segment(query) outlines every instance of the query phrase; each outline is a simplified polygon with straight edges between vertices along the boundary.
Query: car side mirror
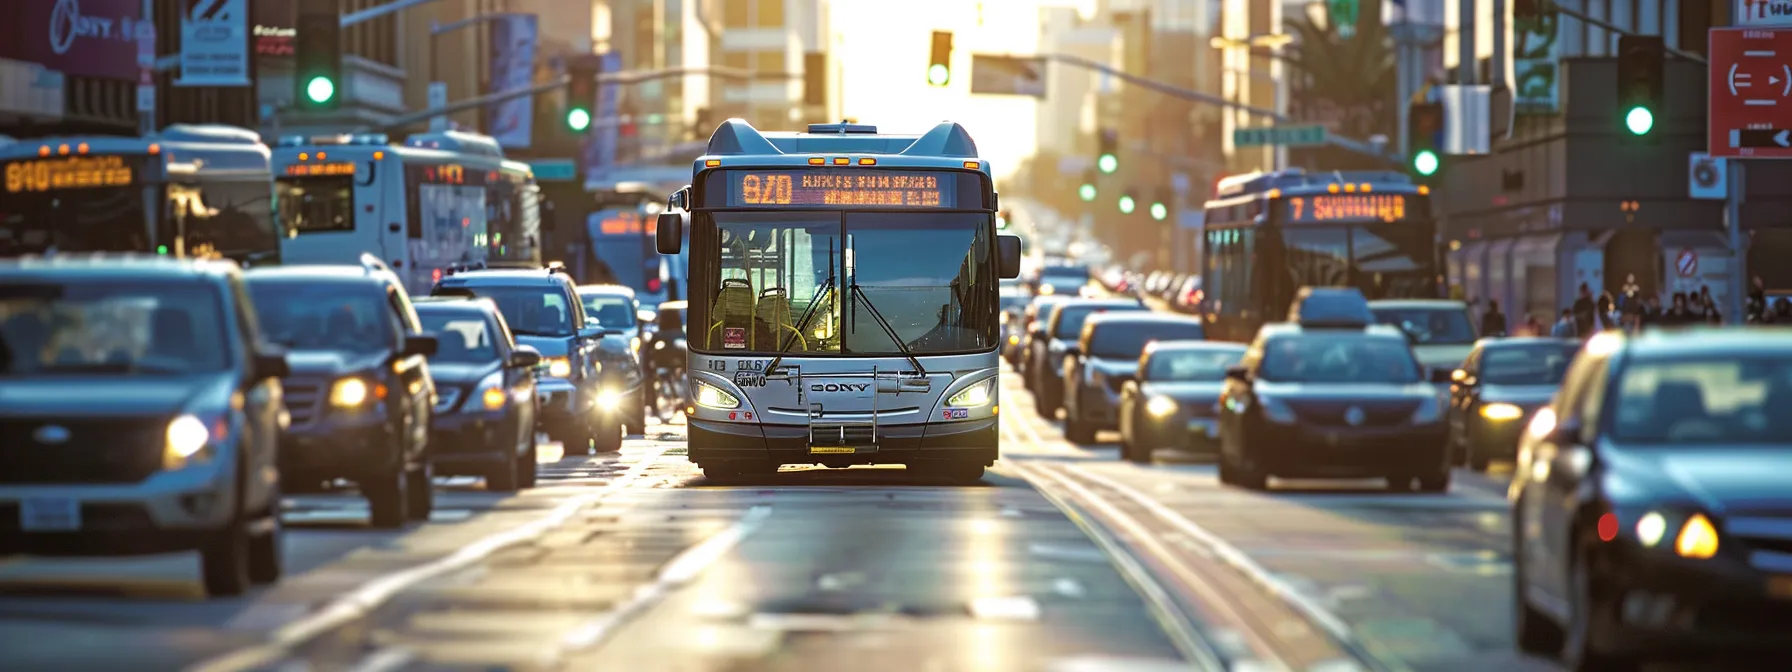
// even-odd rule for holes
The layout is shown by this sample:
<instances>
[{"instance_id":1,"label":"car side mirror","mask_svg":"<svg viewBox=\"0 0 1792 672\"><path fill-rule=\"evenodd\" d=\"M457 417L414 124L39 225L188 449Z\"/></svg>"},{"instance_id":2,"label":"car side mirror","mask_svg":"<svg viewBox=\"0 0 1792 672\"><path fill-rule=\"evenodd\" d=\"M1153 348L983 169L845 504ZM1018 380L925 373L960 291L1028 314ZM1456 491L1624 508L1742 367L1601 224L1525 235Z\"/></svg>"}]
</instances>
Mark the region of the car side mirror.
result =
<instances>
[{"instance_id":1,"label":"car side mirror","mask_svg":"<svg viewBox=\"0 0 1792 672\"><path fill-rule=\"evenodd\" d=\"M999 277L1003 279L1011 279L1018 278L1021 271L1022 247L1022 241L1019 236L1004 234L997 236L998 267Z\"/></svg>"},{"instance_id":2,"label":"car side mirror","mask_svg":"<svg viewBox=\"0 0 1792 672\"><path fill-rule=\"evenodd\" d=\"M542 359L540 352L529 346L518 346L511 353L508 363L510 367L520 369L530 369L538 366Z\"/></svg>"},{"instance_id":3,"label":"car side mirror","mask_svg":"<svg viewBox=\"0 0 1792 672\"><path fill-rule=\"evenodd\" d=\"M655 234L657 251L663 255L675 255L680 253L682 249L683 229L683 218L676 213L664 212L657 216Z\"/></svg>"},{"instance_id":4,"label":"car side mirror","mask_svg":"<svg viewBox=\"0 0 1792 672\"><path fill-rule=\"evenodd\" d=\"M1234 365L1227 368L1226 375L1228 379L1246 382L1250 380L1250 373L1248 367L1241 365Z\"/></svg>"},{"instance_id":5,"label":"car side mirror","mask_svg":"<svg viewBox=\"0 0 1792 672\"><path fill-rule=\"evenodd\" d=\"M279 379L289 376L291 372L285 351L270 347L265 347L254 352L252 363L252 378L259 380L271 378Z\"/></svg>"},{"instance_id":6,"label":"car side mirror","mask_svg":"<svg viewBox=\"0 0 1792 672\"><path fill-rule=\"evenodd\" d=\"M438 353L439 341L434 335L424 334L406 335L404 344L399 354L405 357L415 356L432 357Z\"/></svg>"},{"instance_id":7,"label":"car side mirror","mask_svg":"<svg viewBox=\"0 0 1792 672\"><path fill-rule=\"evenodd\" d=\"M1547 436L1548 441L1560 447L1578 445L1582 442L1582 428L1581 422L1570 420L1560 422L1553 428Z\"/></svg>"},{"instance_id":8,"label":"car side mirror","mask_svg":"<svg viewBox=\"0 0 1792 672\"><path fill-rule=\"evenodd\" d=\"M1444 368L1435 368L1431 370L1431 382L1441 384L1447 384L1455 381L1454 372L1452 370Z\"/></svg>"}]
</instances>

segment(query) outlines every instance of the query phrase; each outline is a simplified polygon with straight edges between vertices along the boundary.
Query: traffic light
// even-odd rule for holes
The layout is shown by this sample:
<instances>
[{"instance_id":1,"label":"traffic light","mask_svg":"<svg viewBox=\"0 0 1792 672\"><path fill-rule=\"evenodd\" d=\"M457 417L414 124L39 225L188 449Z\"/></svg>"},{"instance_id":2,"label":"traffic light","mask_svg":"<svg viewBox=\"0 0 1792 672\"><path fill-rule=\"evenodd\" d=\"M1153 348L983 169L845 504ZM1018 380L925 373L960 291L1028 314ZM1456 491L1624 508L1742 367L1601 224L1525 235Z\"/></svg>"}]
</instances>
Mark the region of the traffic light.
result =
<instances>
[{"instance_id":1,"label":"traffic light","mask_svg":"<svg viewBox=\"0 0 1792 672\"><path fill-rule=\"evenodd\" d=\"M1440 102L1412 103L1409 108L1408 135L1408 148L1409 164L1414 174L1422 182L1434 179L1442 164L1441 142L1444 123L1444 105Z\"/></svg>"},{"instance_id":2,"label":"traffic light","mask_svg":"<svg viewBox=\"0 0 1792 672\"><path fill-rule=\"evenodd\" d=\"M1150 204L1148 212L1153 219L1157 221L1164 221L1167 217L1169 213L1169 204L1173 202L1173 193L1167 189L1159 189L1153 202Z\"/></svg>"},{"instance_id":3,"label":"traffic light","mask_svg":"<svg viewBox=\"0 0 1792 672\"><path fill-rule=\"evenodd\" d=\"M930 85L937 87L944 87L951 81L950 63L953 44L953 34L948 31L933 31L932 36L930 65L927 71L927 80Z\"/></svg>"},{"instance_id":4,"label":"traffic light","mask_svg":"<svg viewBox=\"0 0 1792 672\"><path fill-rule=\"evenodd\" d=\"M1091 202L1098 196L1097 179L1097 174L1093 171L1088 171L1078 191L1079 198L1085 202Z\"/></svg>"},{"instance_id":5,"label":"traffic light","mask_svg":"<svg viewBox=\"0 0 1792 672\"><path fill-rule=\"evenodd\" d=\"M337 109L340 105L342 78L341 27L338 3L306 3L296 18L295 31L294 76L296 109L319 111Z\"/></svg>"},{"instance_id":6,"label":"traffic light","mask_svg":"<svg viewBox=\"0 0 1792 672\"><path fill-rule=\"evenodd\" d=\"M828 92L826 84L828 79L827 64L827 55L823 52L810 52L804 54L804 69L803 73L804 81L804 104L811 106L823 106L827 104Z\"/></svg>"},{"instance_id":7,"label":"traffic light","mask_svg":"<svg viewBox=\"0 0 1792 672\"><path fill-rule=\"evenodd\" d=\"M1133 214L1136 208L1136 201L1133 195L1129 192L1121 194L1118 203L1119 209L1122 214L1130 215Z\"/></svg>"},{"instance_id":8,"label":"traffic light","mask_svg":"<svg viewBox=\"0 0 1792 672\"><path fill-rule=\"evenodd\" d=\"M580 133L587 131L591 126L594 119L594 111L598 95L597 77L598 73L597 62L595 58L576 57L566 63L566 71L569 78L565 108L566 112L565 121L567 128L573 132Z\"/></svg>"},{"instance_id":9,"label":"traffic light","mask_svg":"<svg viewBox=\"0 0 1792 672\"><path fill-rule=\"evenodd\" d=\"M1105 174L1112 174L1116 172L1119 166L1117 154L1118 146L1118 134L1116 130L1104 128L1098 134L1098 150L1097 167Z\"/></svg>"},{"instance_id":10,"label":"traffic light","mask_svg":"<svg viewBox=\"0 0 1792 672\"><path fill-rule=\"evenodd\" d=\"M1619 37L1617 70L1619 113L1624 127L1632 136L1644 137L1652 131L1664 98L1663 74L1664 64L1664 43L1661 37L1624 35Z\"/></svg>"}]
</instances>

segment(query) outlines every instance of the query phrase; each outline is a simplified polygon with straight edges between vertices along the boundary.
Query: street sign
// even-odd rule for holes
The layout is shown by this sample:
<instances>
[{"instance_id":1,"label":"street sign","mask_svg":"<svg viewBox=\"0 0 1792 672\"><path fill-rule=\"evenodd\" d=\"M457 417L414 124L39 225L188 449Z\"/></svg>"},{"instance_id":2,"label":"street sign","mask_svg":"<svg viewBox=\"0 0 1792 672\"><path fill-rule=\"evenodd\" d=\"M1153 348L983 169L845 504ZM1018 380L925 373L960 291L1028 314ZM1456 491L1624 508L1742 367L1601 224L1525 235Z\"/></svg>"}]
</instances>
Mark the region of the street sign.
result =
<instances>
[{"instance_id":1,"label":"street sign","mask_svg":"<svg viewBox=\"0 0 1792 672\"><path fill-rule=\"evenodd\" d=\"M1792 26L1792 0L1734 0L1732 15L1734 19L1733 25L1752 28L1770 26Z\"/></svg>"},{"instance_id":2,"label":"street sign","mask_svg":"<svg viewBox=\"0 0 1792 672\"><path fill-rule=\"evenodd\" d=\"M1720 158L1713 158L1705 152L1690 152L1689 157L1689 197L1693 199L1722 200L1727 199L1727 160Z\"/></svg>"},{"instance_id":3,"label":"street sign","mask_svg":"<svg viewBox=\"0 0 1792 672\"><path fill-rule=\"evenodd\" d=\"M574 161L570 159L537 159L529 161L532 173L538 182L549 181L570 181L576 177L576 167Z\"/></svg>"},{"instance_id":4,"label":"street sign","mask_svg":"<svg viewBox=\"0 0 1792 672\"><path fill-rule=\"evenodd\" d=\"M426 106L431 110L444 108L447 104L447 84L443 82L430 82L426 90ZM432 132L447 131L449 118L445 115L431 116L429 128Z\"/></svg>"},{"instance_id":5,"label":"street sign","mask_svg":"<svg viewBox=\"0 0 1792 672\"><path fill-rule=\"evenodd\" d=\"M971 72L971 93L976 94L1011 95L1046 97L1046 65L1043 58L979 54L973 54Z\"/></svg>"},{"instance_id":6,"label":"street sign","mask_svg":"<svg viewBox=\"0 0 1792 672\"><path fill-rule=\"evenodd\" d=\"M1690 248L1682 248L1679 252L1676 261L1676 269L1679 277L1686 278L1690 278L1696 276L1698 271L1698 257L1695 251Z\"/></svg>"},{"instance_id":7,"label":"street sign","mask_svg":"<svg viewBox=\"0 0 1792 672\"><path fill-rule=\"evenodd\" d=\"M1233 142L1237 147L1280 146L1298 147L1326 145L1328 136L1325 127L1317 125L1287 126L1260 128L1248 128L1234 129Z\"/></svg>"},{"instance_id":8,"label":"street sign","mask_svg":"<svg viewBox=\"0 0 1792 672\"><path fill-rule=\"evenodd\" d=\"M1713 28L1709 38L1708 149L1712 157L1792 159L1792 29Z\"/></svg>"}]
</instances>

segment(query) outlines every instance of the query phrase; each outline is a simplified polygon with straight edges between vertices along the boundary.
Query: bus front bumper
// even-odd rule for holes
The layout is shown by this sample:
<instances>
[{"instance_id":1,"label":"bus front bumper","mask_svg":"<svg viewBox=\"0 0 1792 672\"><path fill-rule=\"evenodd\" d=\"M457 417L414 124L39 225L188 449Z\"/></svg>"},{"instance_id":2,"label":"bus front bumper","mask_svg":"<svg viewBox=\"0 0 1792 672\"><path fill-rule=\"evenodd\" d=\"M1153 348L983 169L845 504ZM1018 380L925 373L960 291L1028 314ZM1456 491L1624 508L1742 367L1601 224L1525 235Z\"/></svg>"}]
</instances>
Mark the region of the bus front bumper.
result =
<instances>
[{"instance_id":1,"label":"bus front bumper","mask_svg":"<svg viewBox=\"0 0 1792 672\"><path fill-rule=\"evenodd\" d=\"M996 417L935 423L878 425L875 446L852 446L849 453L838 446L811 446L809 426L803 425L769 425L701 420L687 417L689 438L689 459L696 464L752 463L778 465L819 465L836 468L859 465L927 465L945 462L991 466L998 457L998 426Z\"/></svg>"}]
</instances>

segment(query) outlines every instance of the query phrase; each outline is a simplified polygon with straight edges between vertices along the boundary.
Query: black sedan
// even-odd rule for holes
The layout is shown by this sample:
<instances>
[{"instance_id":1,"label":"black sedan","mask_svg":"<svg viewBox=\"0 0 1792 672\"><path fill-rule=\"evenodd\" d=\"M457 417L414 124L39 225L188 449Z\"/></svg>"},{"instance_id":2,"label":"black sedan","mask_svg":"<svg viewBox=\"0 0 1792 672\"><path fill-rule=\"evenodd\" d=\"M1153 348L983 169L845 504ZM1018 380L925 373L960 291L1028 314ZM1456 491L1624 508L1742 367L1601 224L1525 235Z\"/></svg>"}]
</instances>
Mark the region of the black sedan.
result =
<instances>
[{"instance_id":1,"label":"black sedan","mask_svg":"<svg viewBox=\"0 0 1792 672\"><path fill-rule=\"evenodd\" d=\"M1416 479L1422 492L1446 491L1452 475L1446 444L1445 401L1434 383L1448 382L1450 370L1437 370L1429 379L1411 352L1405 333L1383 324L1359 328L1305 328L1292 324L1264 325L1251 348L1264 354L1252 363L1231 368L1222 398L1220 479L1223 483L1262 490L1269 476L1319 478L1386 478L1390 490L1406 490Z\"/></svg>"},{"instance_id":2,"label":"black sedan","mask_svg":"<svg viewBox=\"0 0 1792 672\"><path fill-rule=\"evenodd\" d=\"M1782 670L1792 654L1792 512L1792 340L1768 331L1704 330L1689 333L1594 337L1574 362L1557 399L1529 425L1520 448L1512 487L1517 643L1526 652L1560 655L1571 669L1622 669L1670 657L1690 657L1704 662L1699 669L1738 669L1735 665L1711 664L1711 656L1736 656Z\"/></svg>"},{"instance_id":3,"label":"black sedan","mask_svg":"<svg viewBox=\"0 0 1792 672\"><path fill-rule=\"evenodd\" d=\"M1136 379L1126 382L1120 393L1119 426L1121 437L1121 458L1136 463L1150 463L1154 449L1168 448L1192 452L1218 452L1219 431L1216 417L1227 370L1238 364L1247 350L1243 344L1194 341L1156 343L1147 348L1140 360Z\"/></svg>"},{"instance_id":4,"label":"black sedan","mask_svg":"<svg viewBox=\"0 0 1792 672\"><path fill-rule=\"evenodd\" d=\"M536 447L535 368L542 360L539 352L530 347L516 344L496 305L488 299L436 298L417 301L415 308L423 328L438 335L439 346L429 362L438 392L431 426L432 464L437 475L467 475L484 477L488 490L506 492L533 486L536 479Z\"/></svg>"},{"instance_id":5,"label":"black sedan","mask_svg":"<svg viewBox=\"0 0 1792 672\"><path fill-rule=\"evenodd\" d=\"M1146 347L1156 341L1199 341L1205 336L1201 321L1189 317L1148 311L1127 311L1094 315L1085 322L1080 339L1066 348L1064 368L1064 433L1067 440L1077 443L1092 443L1098 431L1117 429L1122 387L1137 375L1140 359Z\"/></svg>"},{"instance_id":6,"label":"black sedan","mask_svg":"<svg viewBox=\"0 0 1792 672\"><path fill-rule=\"evenodd\" d=\"M1486 471L1491 460L1511 460L1515 455L1519 436L1527 420L1553 397L1581 344L1577 339L1530 338L1483 339L1475 344L1460 368L1452 374L1450 425L1450 443L1456 464L1467 464L1476 471Z\"/></svg>"}]
</instances>

